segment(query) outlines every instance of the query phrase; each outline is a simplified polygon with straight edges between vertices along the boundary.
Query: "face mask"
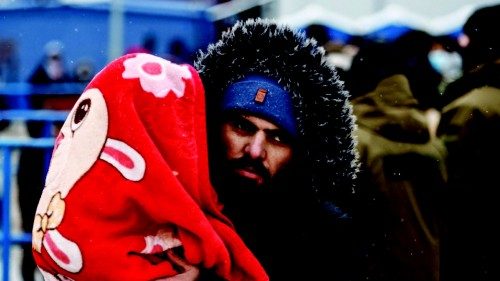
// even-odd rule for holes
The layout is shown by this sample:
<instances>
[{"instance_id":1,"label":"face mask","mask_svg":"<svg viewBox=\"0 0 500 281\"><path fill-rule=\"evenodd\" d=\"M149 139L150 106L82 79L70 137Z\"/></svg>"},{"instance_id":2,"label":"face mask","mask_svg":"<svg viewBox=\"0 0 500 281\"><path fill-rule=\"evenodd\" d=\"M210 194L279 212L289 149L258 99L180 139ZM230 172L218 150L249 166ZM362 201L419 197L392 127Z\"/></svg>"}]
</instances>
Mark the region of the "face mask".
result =
<instances>
[{"instance_id":1,"label":"face mask","mask_svg":"<svg viewBox=\"0 0 500 281\"><path fill-rule=\"evenodd\" d=\"M461 74L462 63L462 59L460 55L456 52L449 52L442 50L434 50L429 52L428 58L433 68L441 74L446 82L450 82L456 80Z\"/></svg>"}]
</instances>

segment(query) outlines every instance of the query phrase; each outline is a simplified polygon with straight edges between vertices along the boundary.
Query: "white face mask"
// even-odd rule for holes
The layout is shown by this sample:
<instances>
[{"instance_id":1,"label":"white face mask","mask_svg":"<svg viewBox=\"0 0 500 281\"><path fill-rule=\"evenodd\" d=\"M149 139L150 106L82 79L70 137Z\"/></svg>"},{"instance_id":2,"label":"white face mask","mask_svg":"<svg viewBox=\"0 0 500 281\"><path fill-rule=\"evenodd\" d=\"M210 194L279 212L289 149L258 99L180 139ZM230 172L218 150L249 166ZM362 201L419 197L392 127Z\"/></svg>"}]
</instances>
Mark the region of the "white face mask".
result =
<instances>
[{"instance_id":1,"label":"white face mask","mask_svg":"<svg viewBox=\"0 0 500 281\"><path fill-rule=\"evenodd\" d=\"M443 75L443 79L447 82L453 81L460 77L462 73L462 59L460 55L456 52L448 52L439 48L438 50L429 51L428 58L433 68L437 71Z\"/></svg>"}]
</instances>

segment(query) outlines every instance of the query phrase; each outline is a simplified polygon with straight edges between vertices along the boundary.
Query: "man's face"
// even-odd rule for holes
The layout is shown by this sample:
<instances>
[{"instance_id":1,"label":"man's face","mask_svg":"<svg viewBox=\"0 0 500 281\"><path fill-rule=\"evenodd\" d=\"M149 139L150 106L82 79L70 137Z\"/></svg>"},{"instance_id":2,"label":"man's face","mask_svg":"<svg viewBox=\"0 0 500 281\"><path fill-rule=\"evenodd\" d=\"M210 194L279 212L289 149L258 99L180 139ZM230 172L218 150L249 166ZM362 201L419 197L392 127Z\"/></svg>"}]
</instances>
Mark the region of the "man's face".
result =
<instances>
[{"instance_id":1,"label":"man's face","mask_svg":"<svg viewBox=\"0 0 500 281\"><path fill-rule=\"evenodd\" d=\"M290 138L286 132L279 128L274 124L261 118L250 115L233 115L222 124L222 140L225 147L225 158L228 165L229 173L244 181L256 186L260 186L268 184L274 177L279 172L289 163L292 157L292 147Z\"/></svg>"}]
</instances>

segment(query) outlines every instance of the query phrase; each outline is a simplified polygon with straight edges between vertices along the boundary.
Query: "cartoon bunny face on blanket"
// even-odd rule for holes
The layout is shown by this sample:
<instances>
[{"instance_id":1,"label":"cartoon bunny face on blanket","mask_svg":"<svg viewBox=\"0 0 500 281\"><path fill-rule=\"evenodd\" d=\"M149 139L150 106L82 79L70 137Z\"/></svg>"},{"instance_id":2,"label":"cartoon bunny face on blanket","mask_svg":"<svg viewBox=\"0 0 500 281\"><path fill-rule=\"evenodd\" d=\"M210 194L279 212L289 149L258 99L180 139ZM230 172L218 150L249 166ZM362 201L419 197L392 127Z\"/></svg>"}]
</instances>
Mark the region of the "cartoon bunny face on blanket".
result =
<instances>
[{"instance_id":1,"label":"cartoon bunny face on blanket","mask_svg":"<svg viewBox=\"0 0 500 281\"><path fill-rule=\"evenodd\" d=\"M56 229L64 217L65 207L65 198L78 179L82 177L98 159L105 161L113 166L128 180L137 181L141 180L145 171L145 162L141 155L133 148L129 146L124 142L107 137L108 125L108 115L106 103L100 89L92 88L83 93L76 103L68 118L61 129L56 141L50 167L46 180L46 186L40 201L35 219L33 234L33 246L36 251L41 252L41 247L45 248L55 262L62 268L70 272L78 272L82 267L82 256L77 244L66 238ZM190 78L191 74L188 69L175 65L170 65L179 71L179 76L175 85L165 85L161 86L159 82L149 84L145 83L145 87L158 97L165 97L171 89L179 98L183 93L183 77ZM151 79L158 79L157 81L168 81L163 77L154 77L154 75L165 75L162 68L165 62L153 60L138 66L146 75L151 74ZM133 66L137 66L137 62L142 56L129 60L129 65L135 61L135 65L131 66L123 75L124 77L139 78L139 73ZM146 58L151 60L151 56Z\"/></svg>"},{"instance_id":2,"label":"cartoon bunny face on blanket","mask_svg":"<svg viewBox=\"0 0 500 281\"><path fill-rule=\"evenodd\" d=\"M65 209L65 203L64 199L78 179L90 169L99 156L106 141L107 125L107 108L102 94L96 89L91 89L82 94L71 114L64 124L55 143L52 160L46 180L46 185L38 206L34 222L33 237L33 248L40 253L43 246L50 255L62 268L72 272L78 272L82 266L82 258L78 245L64 237L57 229L64 217ZM78 160L69 158L73 155L86 155Z\"/></svg>"},{"instance_id":3,"label":"cartoon bunny face on blanket","mask_svg":"<svg viewBox=\"0 0 500 281\"><path fill-rule=\"evenodd\" d=\"M56 140L44 190L37 208L33 230L33 255L46 280L167 280L174 280L181 273L164 253L175 248L182 248L183 258L190 264L213 269L220 277L236 280L267 280L266 274L236 234L227 219L220 212L215 193L208 180L203 88L196 72L191 66L174 64L156 56L145 54L130 54L113 61L94 77L71 111Z\"/></svg>"}]
</instances>

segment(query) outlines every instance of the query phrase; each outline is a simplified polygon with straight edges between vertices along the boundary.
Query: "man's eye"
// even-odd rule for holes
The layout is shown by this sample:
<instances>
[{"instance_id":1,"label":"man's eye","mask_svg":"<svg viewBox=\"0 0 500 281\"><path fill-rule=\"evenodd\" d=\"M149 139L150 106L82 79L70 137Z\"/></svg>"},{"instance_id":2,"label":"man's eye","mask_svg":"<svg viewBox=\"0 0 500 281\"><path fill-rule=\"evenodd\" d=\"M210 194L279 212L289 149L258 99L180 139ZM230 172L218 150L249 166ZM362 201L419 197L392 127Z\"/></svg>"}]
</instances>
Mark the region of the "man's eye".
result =
<instances>
[{"instance_id":1,"label":"man's eye","mask_svg":"<svg viewBox=\"0 0 500 281\"><path fill-rule=\"evenodd\" d=\"M282 142L282 140L281 136L277 135L273 135L275 136L272 136L272 139L277 142Z\"/></svg>"},{"instance_id":2,"label":"man's eye","mask_svg":"<svg viewBox=\"0 0 500 281\"><path fill-rule=\"evenodd\" d=\"M233 122L233 127L237 129L244 129L245 125L240 122L236 121L237 122Z\"/></svg>"},{"instance_id":3,"label":"man's eye","mask_svg":"<svg viewBox=\"0 0 500 281\"><path fill-rule=\"evenodd\" d=\"M275 143L284 144L289 144L290 142L290 140L285 134L277 132L278 133L268 133L268 139L273 142Z\"/></svg>"},{"instance_id":4,"label":"man's eye","mask_svg":"<svg viewBox=\"0 0 500 281\"><path fill-rule=\"evenodd\" d=\"M235 130L246 133L252 133L255 131L255 127L250 124L249 122L241 120L237 120L233 122L232 121L232 126Z\"/></svg>"}]
</instances>

